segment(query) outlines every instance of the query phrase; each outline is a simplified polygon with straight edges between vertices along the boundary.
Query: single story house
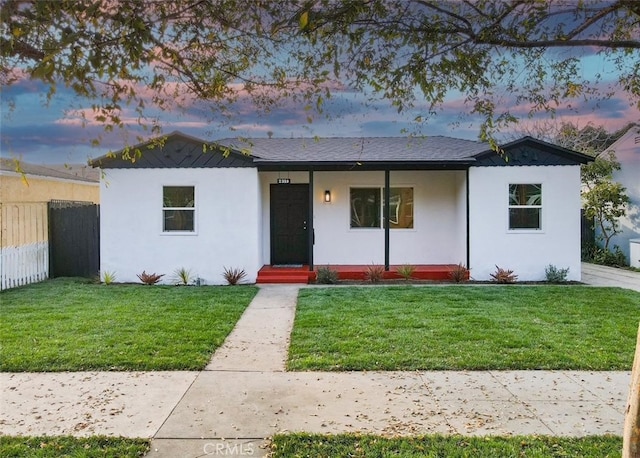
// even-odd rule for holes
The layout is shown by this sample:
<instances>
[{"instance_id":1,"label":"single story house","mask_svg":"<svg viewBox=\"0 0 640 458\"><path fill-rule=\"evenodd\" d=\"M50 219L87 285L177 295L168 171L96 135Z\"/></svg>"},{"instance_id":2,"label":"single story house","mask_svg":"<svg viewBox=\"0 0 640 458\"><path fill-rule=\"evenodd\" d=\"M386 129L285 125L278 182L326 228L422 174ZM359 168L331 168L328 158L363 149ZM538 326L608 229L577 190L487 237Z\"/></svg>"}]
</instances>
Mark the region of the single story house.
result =
<instances>
[{"instance_id":1,"label":"single story house","mask_svg":"<svg viewBox=\"0 0 640 458\"><path fill-rule=\"evenodd\" d=\"M141 271L170 274L180 267L188 268L206 284L222 284L224 268L243 268L247 274L246 282L255 282L264 266L300 266L311 271L319 266L411 265L467 265L475 280L488 280L497 266L513 270L520 280L544 280L547 264L570 269L568 279L580 281L580 165L592 158L527 136L502 146L500 155L483 142L444 137L294 138L225 139L211 143L175 131L160 142L151 142L91 161L93 166L102 168L101 195L101 270L115 272L118 281L135 281Z\"/></svg>"},{"instance_id":2,"label":"single story house","mask_svg":"<svg viewBox=\"0 0 640 458\"><path fill-rule=\"evenodd\" d=\"M632 126L625 134L600 154L605 157L612 151L621 165L621 170L614 172L613 180L622 184L626 189L626 193L630 200L626 216L619 219L621 233L612 238L610 246L618 246L626 256L631 265L635 267L640 267L640 126Z\"/></svg>"}]
</instances>

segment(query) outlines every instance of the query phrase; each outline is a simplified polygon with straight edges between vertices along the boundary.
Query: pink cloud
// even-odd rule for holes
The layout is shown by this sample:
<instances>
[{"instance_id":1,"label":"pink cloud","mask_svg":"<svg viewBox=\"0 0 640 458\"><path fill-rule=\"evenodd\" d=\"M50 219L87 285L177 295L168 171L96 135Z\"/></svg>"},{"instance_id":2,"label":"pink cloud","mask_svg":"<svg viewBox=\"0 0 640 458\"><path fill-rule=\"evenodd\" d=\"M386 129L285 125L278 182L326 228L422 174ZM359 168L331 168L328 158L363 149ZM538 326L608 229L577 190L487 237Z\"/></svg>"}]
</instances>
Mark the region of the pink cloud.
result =
<instances>
[{"instance_id":1,"label":"pink cloud","mask_svg":"<svg viewBox=\"0 0 640 458\"><path fill-rule=\"evenodd\" d=\"M273 130L273 126L262 124L239 124L232 126L233 131L234 130L245 132L257 132L266 133Z\"/></svg>"}]
</instances>

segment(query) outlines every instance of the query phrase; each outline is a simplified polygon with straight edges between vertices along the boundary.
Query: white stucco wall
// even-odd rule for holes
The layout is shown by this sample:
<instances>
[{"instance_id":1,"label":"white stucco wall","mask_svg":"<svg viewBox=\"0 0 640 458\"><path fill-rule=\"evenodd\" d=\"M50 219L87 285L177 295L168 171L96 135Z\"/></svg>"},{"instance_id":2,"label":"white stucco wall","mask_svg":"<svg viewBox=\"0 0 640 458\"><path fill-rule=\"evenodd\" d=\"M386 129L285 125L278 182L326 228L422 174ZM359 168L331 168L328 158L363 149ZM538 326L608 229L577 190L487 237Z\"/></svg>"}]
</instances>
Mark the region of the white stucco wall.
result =
<instances>
[{"instance_id":1,"label":"white stucco wall","mask_svg":"<svg viewBox=\"0 0 640 458\"><path fill-rule=\"evenodd\" d=\"M464 171L391 171L390 176L391 187L414 187L414 229L395 229L390 231L390 264L440 264L465 262L465 213L458 208L460 194L464 195ZM315 172L314 177L314 224L315 234L314 261L316 265L331 264L384 264L384 229L350 229L349 187L384 187L384 172ZM323 203L324 190L331 190L332 203Z\"/></svg>"},{"instance_id":2,"label":"white stucco wall","mask_svg":"<svg viewBox=\"0 0 640 458\"><path fill-rule=\"evenodd\" d=\"M117 282L138 282L137 274L142 272L164 274L163 283L170 283L175 270L183 267L189 269L207 284L225 284L222 274L224 267L243 268L247 274L246 282L254 282L261 263L261 207L257 169L253 168L202 169L108 169L101 185L101 271L115 272ZM163 186L195 186L195 232L186 234L163 233L162 192Z\"/></svg>"},{"instance_id":3,"label":"white stucco wall","mask_svg":"<svg viewBox=\"0 0 640 458\"><path fill-rule=\"evenodd\" d=\"M610 248L617 246L627 257L628 261L638 263L637 259L631 259L631 249L630 240L640 238L640 142L640 127L633 127L625 135L605 151L613 151L622 168L613 174L613 180L623 185L626 189L626 193L630 200L625 217L619 218L619 228L622 232L613 237L610 242ZM596 231L600 233L597 224Z\"/></svg>"},{"instance_id":4,"label":"white stucco wall","mask_svg":"<svg viewBox=\"0 0 640 458\"><path fill-rule=\"evenodd\" d=\"M497 267L514 270L520 281L536 281L545 279L545 267L550 264L560 268L570 268L568 279L579 281L581 277L580 254L580 166L507 166L503 167L472 167L469 172L470 202L470 264L472 277L477 280L488 280ZM508 185L518 183L542 183L542 229L537 231L509 231L508 226Z\"/></svg>"}]
</instances>

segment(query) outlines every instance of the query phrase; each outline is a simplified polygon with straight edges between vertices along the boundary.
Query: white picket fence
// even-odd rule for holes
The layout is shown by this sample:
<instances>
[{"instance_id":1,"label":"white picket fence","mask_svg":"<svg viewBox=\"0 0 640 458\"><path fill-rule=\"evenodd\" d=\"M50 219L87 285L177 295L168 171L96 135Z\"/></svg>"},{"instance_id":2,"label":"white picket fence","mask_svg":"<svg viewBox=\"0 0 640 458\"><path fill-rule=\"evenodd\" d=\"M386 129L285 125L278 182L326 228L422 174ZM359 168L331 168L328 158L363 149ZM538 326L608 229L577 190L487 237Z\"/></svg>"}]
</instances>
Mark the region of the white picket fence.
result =
<instances>
[{"instance_id":1,"label":"white picket fence","mask_svg":"<svg viewBox=\"0 0 640 458\"><path fill-rule=\"evenodd\" d=\"M4 290L36 282L42 281L48 278L49 272L49 251L48 242L40 242L27 245L0 248L0 290Z\"/></svg>"},{"instance_id":2,"label":"white picket fence","mask_svg":"<svg viewBox=\"0 0 640 458\"><path fill-rule=\"evenodd\" d=\"M11 288L45 280L49 274L49 252L47 206L47 202L16 202L8 203L0 203L0 290L6 290Z\"/></svg>"}]
</instances>

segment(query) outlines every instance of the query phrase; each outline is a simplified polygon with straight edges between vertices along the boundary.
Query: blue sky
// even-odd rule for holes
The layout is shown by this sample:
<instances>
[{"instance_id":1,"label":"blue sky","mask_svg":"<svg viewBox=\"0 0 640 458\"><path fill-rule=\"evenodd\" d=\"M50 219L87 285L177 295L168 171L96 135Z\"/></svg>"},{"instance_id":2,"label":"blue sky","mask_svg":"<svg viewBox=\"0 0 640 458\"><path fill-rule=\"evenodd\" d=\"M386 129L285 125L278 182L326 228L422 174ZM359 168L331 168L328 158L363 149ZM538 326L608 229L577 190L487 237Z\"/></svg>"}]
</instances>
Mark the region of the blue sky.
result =
<instances>
[{"instance_id":1,"label":"blue sky","mask_svg":"<svg viewBox=\"0 0 640 458\"><path fill-rule=\"evenodd\" d=\"M225 122L206 104L196 102L189 105L184 111L156 112L165 133L177 130L209 141L233 136L266 137L269 131L276 137L349 136L399 136L413 132L429 135L444 135L468 139L478 139L479 120L464 113L470 109L464 103L464 94L451 94L439 110L417 132L414 120L417 115L424 115L424 107L417 106L413 109L400 114L384 99L364 104L365 96L338 85L331 99L325 103L325 115L316 116L312 123L307 123L308 111L298 104L285 100L267 115L258 115L251 105L242 101L235 106L233 119ZM24 80L2 89L0 107L1 111L0 150L2 157L15 157L31 163L82 163L89 159L137 142L137 135L149 136L138 125L133 109L124 111L126 130L104 135L98 147L91 147L91 140L103 133L102 128L91 120L91 100L77 99L67 88L59 87L55 96L47 103L45 85L35 81ZM583 127L590 123L604 126L610 130L616 130L631 122L639 122L638 110L632 107L627 95L618 89L610 99L598 102L578 98L557 109L555 122L569 121ZM598 55L591 54L581 58L581 70L584 78L592 80L597 72L603 75L602 87L609 88L618 77ZM549 115L541 114L532 119L527 119L527 107L516 107L512 110L524 119L515 132L504 132L505 138L520 133L537 120L549 121ZM88 121L84 128L78 115L81 111L88 114ZM504 104L513 103L509 93L502 95Z\"/></svg>"}]
</instances>

